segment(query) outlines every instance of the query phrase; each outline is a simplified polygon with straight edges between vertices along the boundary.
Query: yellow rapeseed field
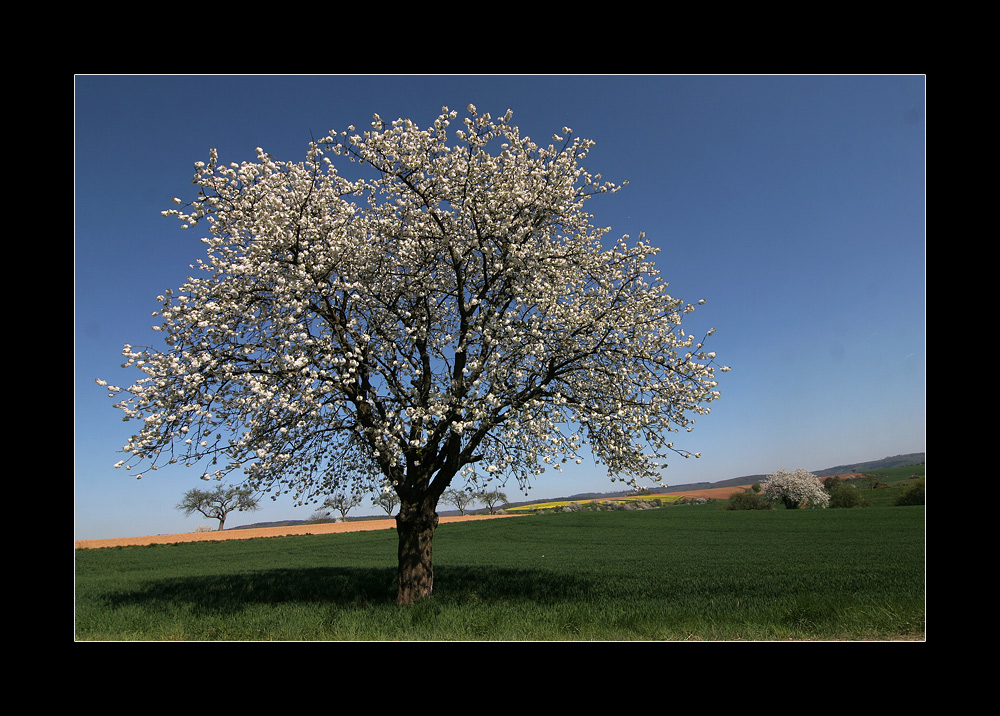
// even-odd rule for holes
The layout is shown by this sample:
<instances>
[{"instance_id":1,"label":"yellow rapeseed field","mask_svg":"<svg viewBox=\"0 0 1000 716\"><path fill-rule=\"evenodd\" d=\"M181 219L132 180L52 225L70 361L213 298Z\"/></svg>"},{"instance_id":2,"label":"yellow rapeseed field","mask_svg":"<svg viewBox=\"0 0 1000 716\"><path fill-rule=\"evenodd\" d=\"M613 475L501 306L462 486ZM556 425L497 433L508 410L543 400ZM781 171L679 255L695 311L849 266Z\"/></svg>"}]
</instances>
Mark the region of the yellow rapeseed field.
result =
<instances>
[{"instance_id":1,"label":"yellow rapeseed field","mask_svg":"<svg viewBox=\"0 0 1000 716\"><path fill-rule=\"evenodd\" d=\"M655 494L649 495L608 499L551 501L507 508L505 512L513 512L552 509L574 503L582 505L595 503L616 501L617 502L625 501L654 500L658 499L664 502L674 502L680 499L684 495L680 494Z\"/></svg>"}]
</instances>

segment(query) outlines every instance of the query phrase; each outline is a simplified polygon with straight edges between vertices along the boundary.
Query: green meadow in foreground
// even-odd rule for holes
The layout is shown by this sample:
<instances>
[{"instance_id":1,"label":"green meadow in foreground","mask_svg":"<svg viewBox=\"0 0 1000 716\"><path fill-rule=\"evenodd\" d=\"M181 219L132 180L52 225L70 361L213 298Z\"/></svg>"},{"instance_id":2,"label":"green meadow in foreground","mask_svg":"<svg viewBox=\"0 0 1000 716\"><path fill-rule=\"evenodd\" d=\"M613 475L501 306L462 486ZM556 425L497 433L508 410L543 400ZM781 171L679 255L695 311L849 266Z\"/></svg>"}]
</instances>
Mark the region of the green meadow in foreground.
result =
<instances>
[{"instance_id":1,"label":"green meadow in foreground","mask_svg":"<svg viewBox=\"0 0 1000 716\"><path fill-rule=\"evenodd\" d=\"M76 639L83 640L732 640L844 639L873 640L922 638L924 630L924 506L878 506L861 509L727 511L710 505L629 512L581 512L440 525L434 541L435 591L432 597L408 608L395 605L396 531L383 531L76 551Z\"/></svg>"}]
</instances>

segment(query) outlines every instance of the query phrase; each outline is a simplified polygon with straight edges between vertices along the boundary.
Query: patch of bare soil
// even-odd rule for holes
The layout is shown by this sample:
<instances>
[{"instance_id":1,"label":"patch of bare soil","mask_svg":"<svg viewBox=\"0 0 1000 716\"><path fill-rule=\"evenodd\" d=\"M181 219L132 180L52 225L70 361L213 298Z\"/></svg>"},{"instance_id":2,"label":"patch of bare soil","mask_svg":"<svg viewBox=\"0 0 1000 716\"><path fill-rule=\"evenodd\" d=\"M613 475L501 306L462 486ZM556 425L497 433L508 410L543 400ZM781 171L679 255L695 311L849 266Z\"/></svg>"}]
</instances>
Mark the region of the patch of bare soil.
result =
<instances>
[{"instance_id":1,"label":"patch of bare soil","mask_svg":"<svg viewBox=\"0 0 1000 716\"><path fill-rule=\"evenodd\" d=\"M696 498L701 497L706 498L727 499L733 494L751 489L748 484L743 486L736 486L685 491L681 492L685 497L692 498Z\"/></svg>"},{"instance_id":2,"label":"patch of bare soil","mask_svg":"<svg viewBox=\"0 0 1000 716\"><path fill-rule=\"evenodd\" d=\"M76 549L124 546L141 546L155 544L169 544L182 542L211 541L265 537L276 537L290 535L311 535L372 530L395 529L395 519L382 519L378 520L361 520L345 522L260 528L174 534L153 536L75 541ZM458 522L513 517L518 515L475 515L473 516L443 516L439 518L440 523Z\"/></svg>"}]
</instances>

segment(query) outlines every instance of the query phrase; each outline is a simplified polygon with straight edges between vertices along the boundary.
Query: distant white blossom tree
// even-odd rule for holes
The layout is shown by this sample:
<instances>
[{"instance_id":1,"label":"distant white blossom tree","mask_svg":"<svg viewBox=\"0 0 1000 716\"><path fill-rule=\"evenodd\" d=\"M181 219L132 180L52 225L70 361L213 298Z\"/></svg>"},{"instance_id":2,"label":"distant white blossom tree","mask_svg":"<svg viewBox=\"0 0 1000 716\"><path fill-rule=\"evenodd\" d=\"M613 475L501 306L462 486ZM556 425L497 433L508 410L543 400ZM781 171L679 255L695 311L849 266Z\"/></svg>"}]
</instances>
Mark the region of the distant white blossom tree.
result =
<instances>
[{"instance_id":1,"label":"distant white blossom tree","mask_svg":"<svg viewBox=\"0 0 1000 716\"><path fill-rule=\"evenodd\" d=\"M115 406L141 426L125 447L127 467L209 463L203 477L220 480L234 470L243 470L247 484L274 496L288 491L300 503L313 502L341 488L377 493L387 481L399 498L399 603L409 604L433 590L431 547L439 498L455 479L475 488L495 478L514 478L522 488L547 468L582 460L587 447L615 480L658 479L668 454L690 455L674 445L669 434L688 429L718 396L713 353L681 328L681 318L695 307L669 295L651 260L658 251L641 237L601 243L609 229L595 227L583 204L594 196L620 190L581 167L593 143L564 130L547 145L536 144L510 124L511 113L497 120L471 106L461 125L448 135L457 113L446 108L427 130L405 119L387 124L377 117L363 134L350 127L310 144L304 162L281 162L259 149L256 162L221 164L214 149L208 162L196 164L197 199L167 212L189 227L207 224L207 260L198 261L199 276L158 298L165 349L124 347L125 364L146 373ZM343 176L338 165L360 164L357 178Z\"/></svg>"},{"instance_id":2,"label":"distant white blossom tree","mask_svg":"<svg viewBox=\"0 0 1000 716\"><path fill-rule=\"evenodd\" d=\"M782 469L767 476L766 480L761 483L763 497L770 501L784 504L787 509L795 509L811 507L827 507L830 500L830 495L824 488L819 478L805 470L799 469L789 472Z\"/></svg>"}]
</instances>

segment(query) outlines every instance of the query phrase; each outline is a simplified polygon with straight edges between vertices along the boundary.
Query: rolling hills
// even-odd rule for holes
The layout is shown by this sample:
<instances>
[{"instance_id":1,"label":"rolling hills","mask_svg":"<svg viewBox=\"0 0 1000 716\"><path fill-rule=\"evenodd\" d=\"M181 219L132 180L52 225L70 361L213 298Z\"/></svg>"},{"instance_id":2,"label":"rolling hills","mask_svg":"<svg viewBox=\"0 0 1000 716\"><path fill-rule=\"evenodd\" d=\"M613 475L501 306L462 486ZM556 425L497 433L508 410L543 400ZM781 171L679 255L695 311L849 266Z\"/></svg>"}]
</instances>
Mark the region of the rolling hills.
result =
<instances>
[{"instance_id":1,"label":"rolling hills","mask_svg":"<svg viewBox=\"0 0 1000 716\"><path fill-rule=\"evenodd\" d=\"M854 472L866 472L925 463L925 452L889 456L878 460L852 463L811 471L817 478ZM672 486L664 486L650 490L650 494L681 492L695 494L710 490L718 492L715 496L724 499L728 494L723 495L720 489L751 485L764 479L766 475L758 474L737 477L715 482L703 482ZM580 501L600 499L612 499L629 495L629 490L604 493L579 493L563 497L542 498L520 502L512 502L507 506L514 507L540 502L569 501ZM234 527L230 529L256 529L282 526L283 527L310 524L307 520L288 520L277 522L266 522ZM461 513L457 510L439 510L439 516L456 516ZM377 516L350 517L348 521L378 519L384 519ZM466 510L471 514L481 512L479 509Z\"/></svg>"}]
</instances>

